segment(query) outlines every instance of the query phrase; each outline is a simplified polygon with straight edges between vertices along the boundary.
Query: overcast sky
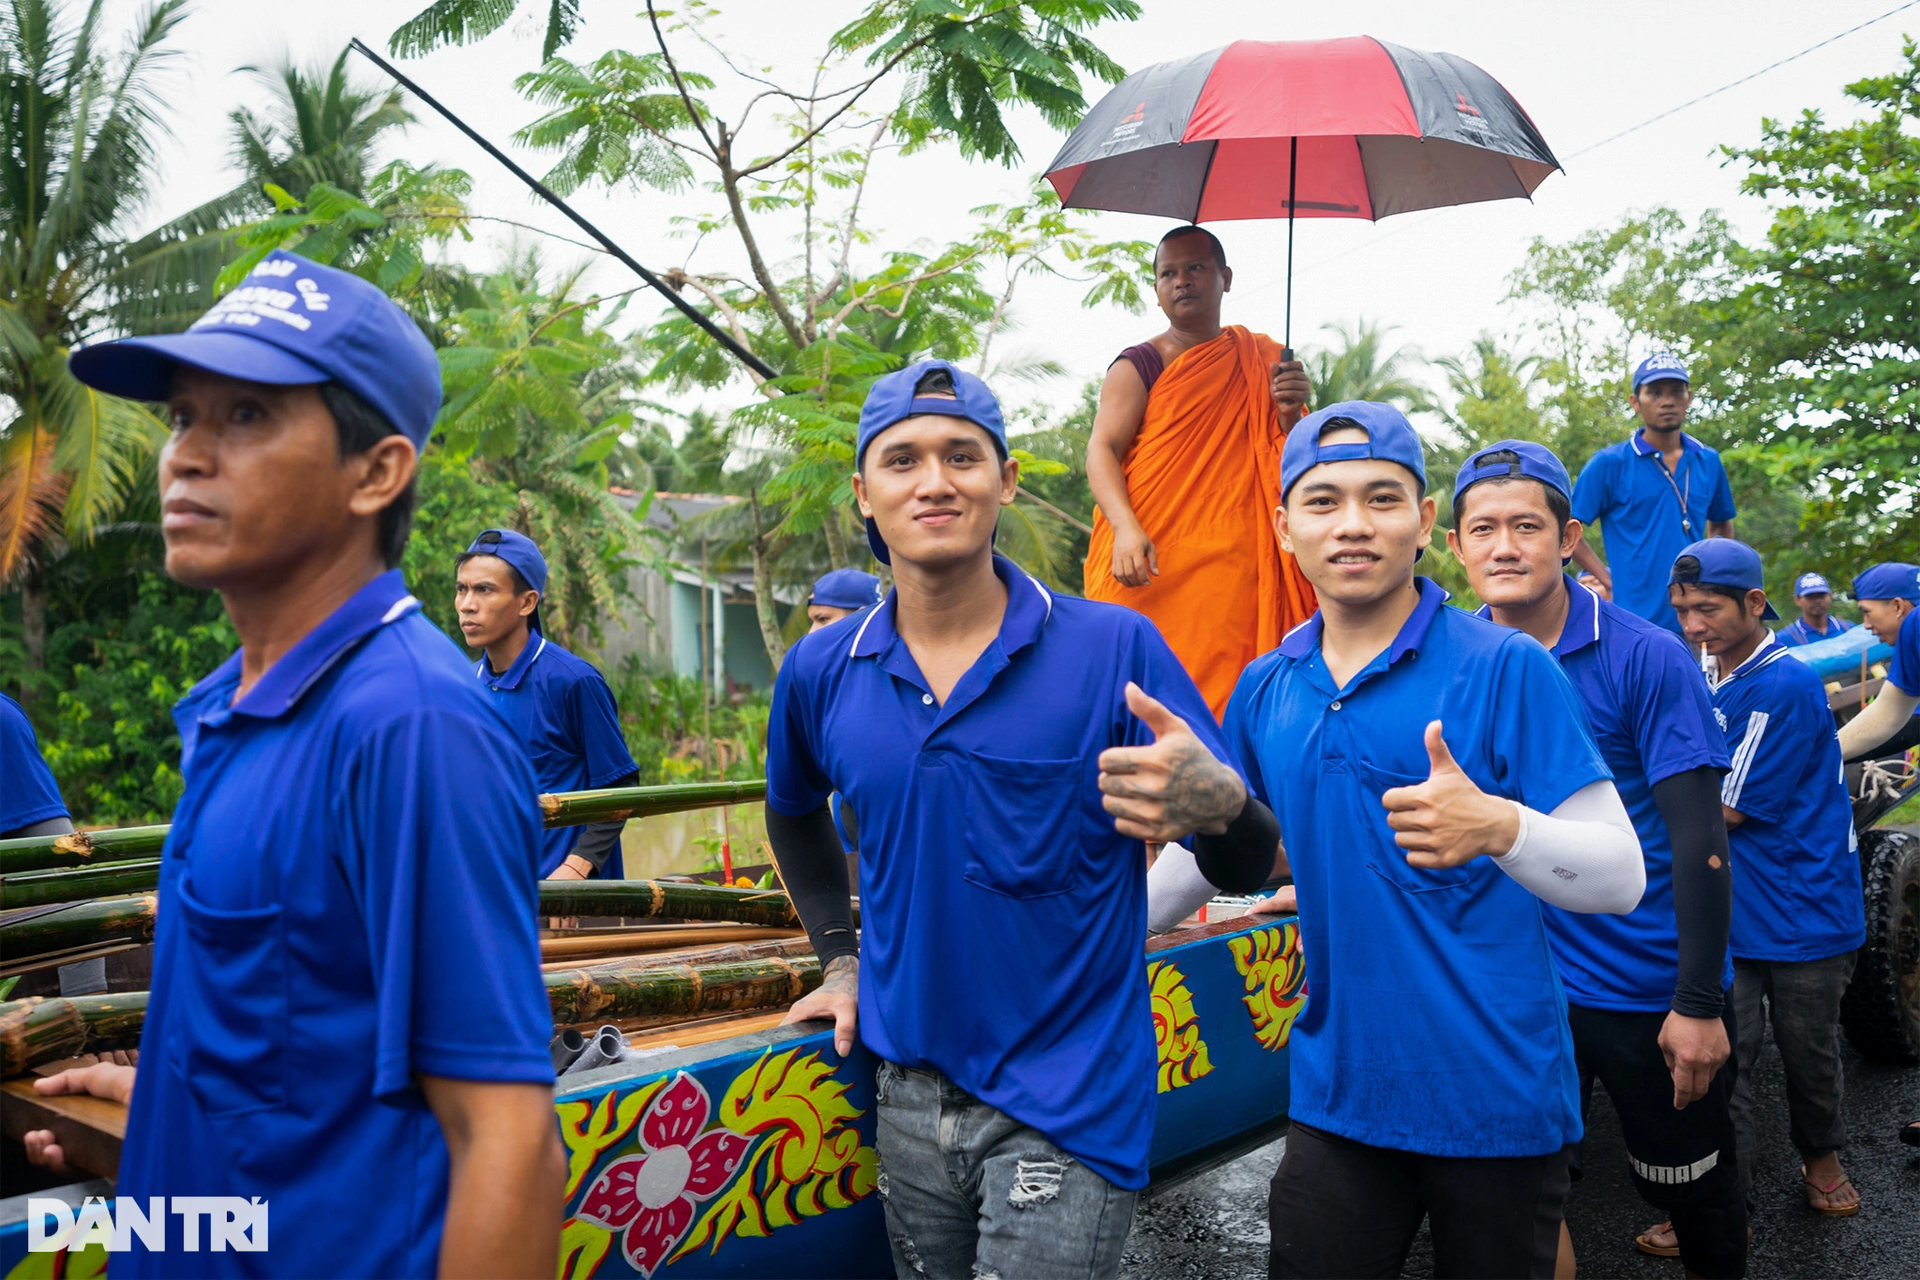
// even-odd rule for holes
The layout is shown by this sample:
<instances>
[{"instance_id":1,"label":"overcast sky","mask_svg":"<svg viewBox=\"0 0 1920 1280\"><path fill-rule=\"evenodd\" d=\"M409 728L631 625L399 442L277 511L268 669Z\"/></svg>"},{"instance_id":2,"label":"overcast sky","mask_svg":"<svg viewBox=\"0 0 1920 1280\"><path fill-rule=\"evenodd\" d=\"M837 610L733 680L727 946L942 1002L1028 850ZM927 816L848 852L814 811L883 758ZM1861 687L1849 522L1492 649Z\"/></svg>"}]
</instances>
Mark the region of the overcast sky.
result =
<instances>
[{"instance_id":1,"label":"overcast sky","mask_svg":"<svg viewBox=\"0 0 1920 1280\"><path fill-rule=\"evenodd\" d=\"M1528 111L1566 167L1526 201L1495 202L1383 220L1312 220L1296 233L1295 345L1309 345L1322 323L1382 319L1431 357L1460 351L1480 331L1524 339L1524 315L1501 299L1532 238L1564 239L1655 204L1671 204L1691 218L1709 207L1726 210L1743 236L1759 236L1768 220L1762 206L1738 194L1738 170L1721 165L1716 146L1754 142L1761 118L1816 108L1838 119L1853 115L1843 84L1897 66L1903 31L1920 31L1916 6L1589 154L1578 154L1608 136L1894 8L1897 0L1834 0L1815 6L1778 0L1451 4L1358 0L1312 7L1228 0L1146 0L1141 19L1101 30L1099 41L1129 70L1241 39L1303 39L1362 34L1467 57L1498 79ZM193 57L169 89L173 129L152 221L177 214L230 185L226 115L261 92L240 65L329 59L355 34L381 49L394 26L425 0L333 0L323 5L263 5L257 0L197 0L182 36ZM869 194L867 222L882 247L931 246L969 231L968 207L1019 197L1062 139L1030 112L1015 120L1025 158L1013 169L966 163L950 148L882 164ZM537 65L545 4L524 3L520 20L477 45L406 62L406 71L537 174L552 158L510 148L509 135L537 113L512 90L513 77ZM1018 301L1013 351L1062 362L1072 379L1017 393L1062 402L1124 347L1160 329L1159 316L1079 308L1079 286L1029 286ZM847 0L731 0L708 29L741 60L789 81L804 75L831 30L862 6ZM423 107L395 153L464 168L475 176L472 210L571 233L573 228ZM669 218L711 206L703 193L583 192L576 203L618 241L656 270L685 261L690 243L669 238ZM1280 336L1286 225L1281 222L1214 223L1237 272L1226 318ZM635 0L583 0L584 34L564 53L583 61L611 48L652 48ZM1101 235L1155 238L1173 224L1164 219L1104 214ZM497 255L506 229L482 225L468 259L481 266ZM625 268L604 260L590 279L604 291L628 287ZM732 265L726 250L709 241L694 260L695 268ZM731 84L712 96L725 115L744 97ZM555 243L559 262L588 255ZM741 398L714 394L715 408Z\"/></svg>"}]
</instances>

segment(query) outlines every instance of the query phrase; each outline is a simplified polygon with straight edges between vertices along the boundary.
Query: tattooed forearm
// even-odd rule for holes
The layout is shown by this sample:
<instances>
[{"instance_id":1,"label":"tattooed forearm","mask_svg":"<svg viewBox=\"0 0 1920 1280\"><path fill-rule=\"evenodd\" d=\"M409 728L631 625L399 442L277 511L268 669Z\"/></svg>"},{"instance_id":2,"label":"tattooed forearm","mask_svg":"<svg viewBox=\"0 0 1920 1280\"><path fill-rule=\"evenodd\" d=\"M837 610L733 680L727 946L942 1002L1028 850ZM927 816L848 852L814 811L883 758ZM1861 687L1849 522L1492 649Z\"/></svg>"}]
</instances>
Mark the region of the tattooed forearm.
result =
<instances>
[{"instance_id":1,"label":"tattooed forearm","mask_svg":"<svg viewBox=\"0 0 1920 1280\"><path fill-rule=\"evenodd\" d=\"M1218 835L1223 832L1245 805L1247 796L1245 785L1234 771L1219 761L1194 737L1176 745L1170 759L1164 794L1166 826Z\"/></svg>"},{"instance_id":2,"label":"tattooed forearm","mask_svg":"<svg viewBox=\"0 0 1920 1280\"><path fill-rule=\"evenodd\" d=\"M841 955L830 961L824 971L821 992L852 996L857 995L859 961L856 955Z\"/></svg>"}]
</instances>

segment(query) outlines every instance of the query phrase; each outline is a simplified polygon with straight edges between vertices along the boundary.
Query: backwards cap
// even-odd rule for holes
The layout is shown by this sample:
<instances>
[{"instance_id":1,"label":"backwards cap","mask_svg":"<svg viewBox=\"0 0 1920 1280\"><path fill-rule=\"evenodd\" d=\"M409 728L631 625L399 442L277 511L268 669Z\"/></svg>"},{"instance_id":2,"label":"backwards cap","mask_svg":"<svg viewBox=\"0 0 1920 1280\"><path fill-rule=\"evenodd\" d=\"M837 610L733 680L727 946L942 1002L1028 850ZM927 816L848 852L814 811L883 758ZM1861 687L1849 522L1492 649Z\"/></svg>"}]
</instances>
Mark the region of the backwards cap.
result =
<instances>
[{"instance_id":1,"label":"backwards cap","mask_svg":"<svg viewBox=\"0 0 1920 1280\"><path fill-rule=\"evenodd\" d=\"M350 273L276 249L184 333L121 339L87 346L71 354L68 367L78 381L105 393L143 401L166 401L175 369L182 365L219 375L270 385L311 385L334 380L358 394L419 448L424 448L442 400L439 364L432 346L409 316L376 286Z\"/></svg>"},{"instance_id":2,"label":"backwards cap","mask_svg":"<svg viewBox=\"0 0 1920 1280\"><path fill-rule=\"evenodd\" d=\"M1328 406L1304 418L1288 432L1282 452L1281 496L1283 500L1300 477L1314 466L1343 460L1376 459L1398 463L1414 473L1425 489L1424 448L1414 427L1400 410L1384 402L1348 401ZM1322 445L1319 438L1330 431L1355 426L1366 430L1367 441Z\"/></svg>"},{"instance_id":3,"label":"backwards cap","mask_svg":"<svg viewBox=\"0 0 1920 1280\"><path fill-rule=\"evenodd\" d=\"M544 595L548 574L548 567L537 545L529 538L513 530L501 529L487 529L477 536L465 554L472 556L492 556L501 559L514 569L533 590ZM529 620L530 631L543 632L537 605Z\"/></svg>"},{"instance_id":4,"label":"backwards cap","mask_svg":"<svg viewBox=\"0 0 1920 1280\"><path fill-rule=\"evenodd\" d=\"M1558 492L1570 502L1572 485L1565 467L1551 450L1535 442L1504 439L1471 455L1458 471L1453 491L1453 508L1457 519L1460 498L1467 489L1479 481L1496 478L1519 477L1535 480Z\"/></svg>"},{"instance_id":5,"label":"backwards cap","mask_svg":"<svg viewBox=\"0 0 1920 1280\"><path fill-rule=\"evenodd\" d=\"M984 381L945 360L924 360L876 380L864 403L857 431L855 465L859 470L869 445L881 432L909 418L927 413L964 418L988 432L1003 459L1009 455L1002 411L996 397ZM869 547L878 562L890 564L890 555L873 519L866 520ZM938 384L952 396L919 395L923 380Z\"/></svg>"}]
</instances>

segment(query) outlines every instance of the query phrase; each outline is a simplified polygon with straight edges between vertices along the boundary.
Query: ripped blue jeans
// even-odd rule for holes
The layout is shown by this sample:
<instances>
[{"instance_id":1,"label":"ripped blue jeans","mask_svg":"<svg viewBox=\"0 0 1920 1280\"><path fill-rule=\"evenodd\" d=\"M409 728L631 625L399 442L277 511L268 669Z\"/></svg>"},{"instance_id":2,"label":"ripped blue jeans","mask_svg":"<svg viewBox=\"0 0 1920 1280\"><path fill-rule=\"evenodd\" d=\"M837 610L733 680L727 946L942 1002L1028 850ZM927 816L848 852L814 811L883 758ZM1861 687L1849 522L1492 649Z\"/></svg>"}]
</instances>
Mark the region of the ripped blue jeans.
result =
<instances>
[{"instance_id":1,"label":"ripped blue jeans","mask_svg":"<svg viewBox=\"0 0 1920 1280\"><path fill-rule=\"evenodd\" d=\"M1041 1133L973 1097L938 1072L905 1068L882 1060L877 1071L879 1182L897 1275L903 1280L1092 1280L1117 1276L1138 1193L1121 1189L1050 1142Z\"/></svg>"}]
</instances>

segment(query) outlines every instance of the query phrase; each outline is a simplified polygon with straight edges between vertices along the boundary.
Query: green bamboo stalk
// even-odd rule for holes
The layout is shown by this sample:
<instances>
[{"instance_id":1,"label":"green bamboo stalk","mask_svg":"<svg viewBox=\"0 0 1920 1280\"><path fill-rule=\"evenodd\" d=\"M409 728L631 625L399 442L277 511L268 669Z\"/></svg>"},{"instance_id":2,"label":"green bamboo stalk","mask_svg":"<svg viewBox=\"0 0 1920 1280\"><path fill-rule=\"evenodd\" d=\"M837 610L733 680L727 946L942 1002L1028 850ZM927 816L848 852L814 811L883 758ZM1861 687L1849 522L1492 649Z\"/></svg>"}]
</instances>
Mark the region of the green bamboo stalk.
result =
<instances>
[{"instance_id":1,"label":"green bamboo stalk","mask_svg":"<svg viewBox=\"0 0 1920 1280\"><path fill-rule=\"evenodd\" d=\"M56 912L0 925L0 955L11 961L38 954L65 950L123 938L137 942L151 942L157 906L157 896L149 895L110 898L78 903Z\"/></svg>"},{"instance_id":2,"label":"green bamboo stalk","mask_svg":"<svg viewBox=\"0 0 1920 1280\"><path fill-rule=\"evenodd\" d=\"M821 985L818 958L809 954L796 957L765 956L701 964L650 964L631 960L544 973L555 1026L644 1017L691 1017L783 1006Z\"/></svg>"},{"instance_id":3,"label":"green bamboo stalk","mask_svg":"<svg viewBox=\"0 0 1920 1280\"><path fill-rule=\"evenodd\" d=\"M153 890L158 886L160 861L155 859L105 863L73 869L47 870L0 876L0 911L59 902L74 902L110 895L123 895Z\"/></svg>"},{"instance_id":4,"label":"green bamboo stalk","mask_svg":"<svg viewBox=\"0 0 1920 1280\"><path fill-rule=\"evenodd\" d=\"M764 800L765 781L748 781L623 788L541 795L539 799L546 827L559 827L709 808ZM154 857L159 854L169 828L163 825L0 840L0 875Z\"/></svg>"},{"instance_id":5,"label":"green bamboo stalk","mask_svg":"<svg viewBox=\"0 0 1920 1280\"><path fill-rule=\"evenodd\" d=\"M52 868L86 866L102 863L155 857L159 854L168 831L166 825L158 825L0 840L0 874L9 875L19 872Z\"/></svg>"},{"instance_id":6,"label":"green bamboo stalk","mask_svg":"<svg viewBox=\"0 0 1920 1280\"><path fill-rule=\"evenodd\" d=\"M800 927L800 922L786 894L779 891L651 880L549 880L540 883L539 910L543 916L586 916L723 921L779 927Z\"/></svg>"},{"instance_id":7,"label":"green bamboo stalk","mask_svg":"<svg viewBox=\"0 0 1920 1280\"><path fill-rule=\"evenodd\" d=\"M138 1046L149 993L138 992L70 998L30 998L0 1003L0 1075L13 1076L44 1063L84 1054Z\"/></svg>"}]
</instances>

